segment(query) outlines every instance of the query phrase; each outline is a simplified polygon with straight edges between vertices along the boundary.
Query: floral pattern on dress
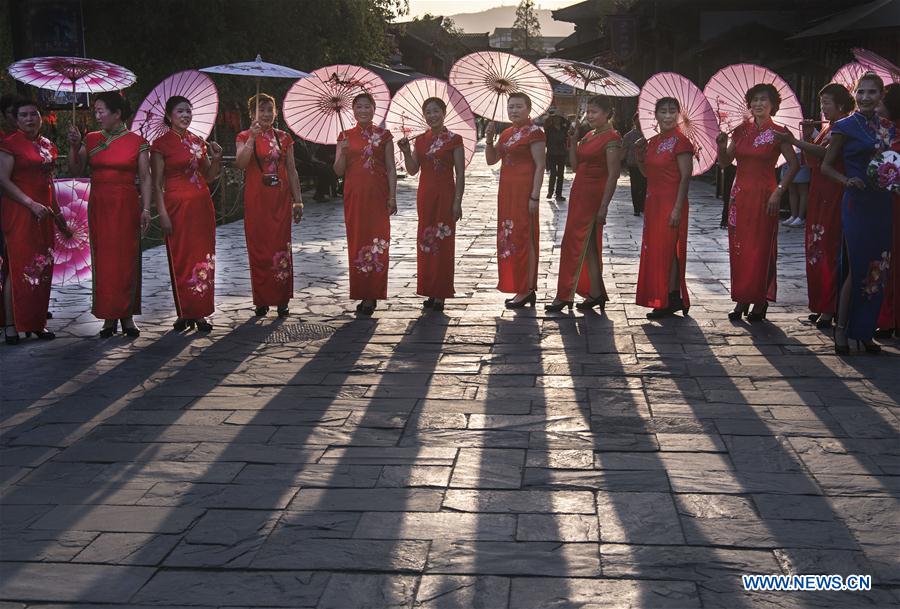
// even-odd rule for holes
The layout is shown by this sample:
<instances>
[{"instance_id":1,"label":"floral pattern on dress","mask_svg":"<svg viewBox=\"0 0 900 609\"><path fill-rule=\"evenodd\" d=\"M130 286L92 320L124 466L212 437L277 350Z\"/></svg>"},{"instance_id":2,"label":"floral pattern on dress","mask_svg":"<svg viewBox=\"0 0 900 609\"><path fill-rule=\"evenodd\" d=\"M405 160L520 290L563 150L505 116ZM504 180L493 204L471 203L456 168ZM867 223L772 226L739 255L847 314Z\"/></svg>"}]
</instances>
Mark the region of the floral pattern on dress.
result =
<instances>
[{"instance_id":1,"label":"floral pattern on dress","mask_svg":"<svg viewBox=\"0 0 900 609\"><path fill-rule=\"evenodd\" d=\"M205 155L205 147L203 141L189 132L185 132L184 136L181 140L182 144L188 152L191 158L188 167L184 173L189 176L189 180L199 189L203 188L202 176L200 172L200 162Z\"/></svg>"},{"instance_id":2,"label":"floral pattern on dress","mask_svg":"<svg viewBox=\"0 0 900 609\"><path fill-rule=\"evenodd\" d=\"M771 128L767 128L767 129L759 133L755 138L752 145L755 147L772 144L775 142L775 137L774 132Z\"/></svg>"},{"instance_id":3,"label":"floral pattern on dress","mask_svg":"<svg viewBox=\"0 0 900 609\"><path fill-rule=\"evenodd\" d=\"M499 153L503 158L503 163L509 165L513 163L506 155L510 149L514 147L521 139L540 129L537 125L530 124L518 129L504 142L499 143L497 147Z\"/></svg>"},{"instance_id":4,"label":"floral pattern on dress","mask_svg":"<svg viewBox=\"0 0 900 609\"><path fill-rule=\"evenodd\" d=\"M193 268L191 278L187 281L191 291L195 294L202 295L213 289L214 283L215 255L207 253L205 261L198 262Z\"/></svg>"},{"instance_id":5,"label":"floral pattern on dress","mask_svg":"<svg viewBox=\"0 0 900 609\"><path fill-rule=\"evenodd\" d=\"M885 282L889 275L888 272L890 268L891 252L885 251L881 253L881 259L871 261L868 272L864 280L862 289L865 296L869 299L878 294L884 287Z\"/></svg>"},{"instance_id":6,"label":"floral pattern on dress","mask_svg":"<svg viewBox=\"0 0 900 609\"><path fill-rule=\"evenodd\" d=\"M426 153L426 157L432 160L435 169L442 167L442 161L438 155L441 151L445 144L449 143L454 138L454 134L448 130L445 130L436 137L435 137Z\"/></svg>"},{"instance_id":7,"label":"floral pattern on dress","mask_svg":"<svg viewBox=\"0 0 900 609\"><path fill-rule=\"evenodd\" d=\"M265 133L264 137L267 141L269 145L269 151L263 156L265 171L266 174L276 174L278 169L278 164L281 157L280 141L274 129Z\"/></svg>"},{"instance_id":8,"label":"floral pattern on dress","mask_svg":"<svg viewBox=\"0 0 900 609\"><path fill-rule=\"evenodd\" d=\"M510 219L506 219L500 223L498 230L498 240L499 258L504 259L510 257L516 252L516 248L511 238L514 227L514 222Z\"/></svg>"},{"instance_id":9,"label":"floral pattern on dress","mask_svg":"<svg viewBox=\"0 0 900 609\"><path fill-rule=\"evenodd\" d=\"M452 228L444 223L440 222L435 226L429 226L424 228L420 236L419 248L423 253L436 254L440 251L440 241L452 235Z\"/></svg>"},{"instance_id":10,"label":"floral pattern on dress","mask_svg":"<svg viewBox=\"0 0 900 609\"><path fill-rule=\"evenodd\" d=\"M664 140L661 140L658 145L656 151L657 154L662 154L666 152L671 152L673 151L678 140L677 136L672 136Z\"/></svg>"},{"instance_id":11,"label":"floral pattern on dress","mask_svg":"<svg viewBox=\"0 0 900 609\"><path fill-rule=\"evenodd\" d=\"M53 145L50 140L42 136L37 137L32 143L32 144L42 159L42 164L54 168L54 160L52 148Z\"/></svg>"},{"instance_id":12,"label":"floral pattern on dress","mask_svg":"<svg viewBox=\"0 0 900 609\"><path fill-rule=\"evenodd\" d=\"M807 241L807 261L810 266L814 266L825 256L822 247L825 231L825 226L821 224L812 224L810 228Z\"/></svg>"},{"instance_id":13,"label":"floral pattern on dress","mask_svg":"<svg viewBox=\"0 0 900 609\"><path fill-rule=\"evenodd\" d=\"M287 243L285 249L278 251L273 255L272 262L272 271L275 279L279 282L285 282L291 277L292 269L291 244Z\"/></svg>"},{"instance_id":14,"label":"floral pattern on dress","mask_svg":"<svg viewBox=\"0 0 900 609\"><path fill-rule=\"evenodd\" d=\"M38 288L41 284L50 282L51 278L51 271L53 263L53 259L52 250L47 249L46 253L38 253L34 255L30 263L23 268L23 281L33 289Z\"/></svg>"},{"instance_id":15,"label":"floral pattern on dress","mask_svg":"<svg viewBox=\"0 0 900 609\"><path fill-rule=\"evenodd\" d=\"M366 143L362 151L363 162L362 166L374 174L375 162L375 151L381 145L385 130L371 127L367 129L361 129L360 132Z\"/></svg>"},{"instance_id":16,"label":"floral pattern on dress","mask_svg":"<svg viewBox=\"0 0 900 609\"><path fill-rule=\"evenodd\" d=\"M386 253L388 249L388 241L375 237L370 245L366 245L360 248L354 261L354 265L358 272L367 274L373 272L380 273L384 271L384 260L381 256Z\"/></svg>"}]
</instances>

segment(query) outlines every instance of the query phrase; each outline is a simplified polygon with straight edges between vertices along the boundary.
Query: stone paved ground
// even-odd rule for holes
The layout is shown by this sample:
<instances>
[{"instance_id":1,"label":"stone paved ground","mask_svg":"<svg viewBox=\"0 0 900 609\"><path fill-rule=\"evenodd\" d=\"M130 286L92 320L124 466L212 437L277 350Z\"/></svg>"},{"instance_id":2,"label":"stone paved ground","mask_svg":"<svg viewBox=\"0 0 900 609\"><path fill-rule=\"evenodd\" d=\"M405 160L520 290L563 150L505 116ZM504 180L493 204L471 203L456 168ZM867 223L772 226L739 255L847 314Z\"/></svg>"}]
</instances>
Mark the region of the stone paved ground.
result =
<instances>
[{"instance_id":1,"label":"stone paved ground","mask_svg":"<svg viewBox=\"0 0 900 609\"><path fill-rule=\"evenodd\" d=\"M209 336L170 333L173 313L163 250L146 252L144 334L136 341L96 339L87 288L65 288L54 295L56 341L0 349L3 381L0 607L131 606L487 609L896 607L900 600L898 344L888 343L884 357L831 355L829 337L805 323L801 231L781 229L780 298L765 324L730 323L725 233L718 228L719 206L703 183L693 184L688 279L694 303L689 317L649 323L633 302L641 222L632 216L623 180L606 231L605 274L613 297L605 315L545 316L542 311L506 312L495 286L494 223L496 175L477 158L470 170L465 221L459 226L457 287L460 295L442 314L421 314L414 288L414 182L400 182L400 214L393 223L391 301L369 321L350 316L341 209L337 204L312 204L295 236L296 298L290 320L252 318L241 224L219 228L216 330ZM874 576L872 592L743 594L741 573L860 573ZM551 298L566 207L543 204L540 297ZM323 340L280 342L301 318L336 330Z\"/></svg>"}]
</instances>

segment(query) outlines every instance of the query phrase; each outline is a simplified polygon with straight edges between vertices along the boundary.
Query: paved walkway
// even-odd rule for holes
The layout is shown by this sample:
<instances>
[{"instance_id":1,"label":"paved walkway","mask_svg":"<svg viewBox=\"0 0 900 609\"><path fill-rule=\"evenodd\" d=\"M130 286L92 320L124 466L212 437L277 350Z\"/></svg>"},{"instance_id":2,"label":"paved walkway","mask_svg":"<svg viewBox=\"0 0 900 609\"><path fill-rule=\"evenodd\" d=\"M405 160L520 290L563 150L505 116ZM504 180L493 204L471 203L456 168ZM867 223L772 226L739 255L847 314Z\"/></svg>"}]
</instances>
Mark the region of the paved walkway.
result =
<instances>
[{"instance_id":1,"label":"paved walkway","mask_svg":"<svg viewBox=\"0 0 900 609\"><path fill-rule=\"evenodd\" d=\"M477 157L468 174L464 221L458 229L457 299L441 314L422 314L415 288L414 180L401 181L391 249L391 301L367 321L350 316L341 206L312 203L295 235L296 297L289 320L252 318L241 223L219 227L216 328L210 336L169 332L174 316L163 249L145 252L143 335L136 341L96 338L99 325L89 314L89 287L67 287L53 294L55 342L26 341L17 348L0 347L2 386L0 597L0 607L263 607L485 609L896 607L900 600L900 475L898 343L887 343L884 356L833 356L829 337L806 322L801 230L780 230L779 299L764 324L730 323L726 234L718 228L720 208L708 185L693 183L688 272L693 304L690 317L650 323L633 303L641 230L622 180L606 230L605 272L612 299L606 314L545 316L542 309L507 312L495 287L495 173ZM740 574L872 574L870 592L743 593ZM541 299L552 297L566 207L542 203Z\"/></svg>"}]
</instances>

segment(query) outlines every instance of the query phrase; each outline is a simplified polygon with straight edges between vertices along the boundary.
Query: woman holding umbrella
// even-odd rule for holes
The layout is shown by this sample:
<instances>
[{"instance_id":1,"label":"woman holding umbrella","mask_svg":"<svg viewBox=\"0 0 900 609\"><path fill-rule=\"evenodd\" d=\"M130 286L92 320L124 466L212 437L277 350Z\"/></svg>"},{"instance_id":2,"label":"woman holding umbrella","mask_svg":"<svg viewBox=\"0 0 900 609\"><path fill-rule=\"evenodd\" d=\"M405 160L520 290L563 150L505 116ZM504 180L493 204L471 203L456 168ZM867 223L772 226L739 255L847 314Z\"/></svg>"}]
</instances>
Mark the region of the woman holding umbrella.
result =
<instances>
[{"instance_id":1,"label":"woman holding umbrella","mask_svg":"<svg viewBox=\"0 0 900 609\"><path fill-rule=\"evenodd\" d=\"M889 274L892 234L891 192L879 189L867 176L868 165L875 155L890 149L895 130L892 124L879 118L876 111L882 100L884 88L882 79L874 73L865 73L857 82L855 94L857 111L832 125L832 137L822 164L822 173L844 186L841 221L843 237L841 264L843 279L839 294L834 341L835 354L849 354L849 338L861 342L868 353L880 353L881 347L872 341ZM839 159L843 160L843 169L838 168Z\"/></svg>"},{"instance_id":2,"label":"woman holding umbrella","mask_svg":"<svg viewBox=\"0 0 900 609\"><path fill-rule=\"evenodd\" d=\"M149 146L144 138L128 130L124 123L131 115L130 107L124 97L114 91L98 94L94 102L94 115L102 130L87 133L83 140L76 126L70 124L69 139L69 168L73 176L82 175L87 164L91 170L91 187L88 208L93 274L93 315L105 321L99 336L106 338L114 334L120 321L124 333L132 338L141 334L131 317L141 311L141 261L140 236L149 227L152 190L150 175Z\"/></svg>"},{"instance_id":3,"label":"woman holding umbrella","mask_svg":"<svg viewBox=\"0 0 900 609\"><path fill-rule=\"evenodd\" d=\"M299 178L294 160L292 137L285 132L273 128L276 115L275 99L265 93L249 98L248 105L252 128L237 134L235 166L246 171L244 191L244 224L251 275L253 299L256 316L264 316L271 306L275 306L280 317L288 315L288 304L293 295L293 278L291 240L291 217L296 224L301 221L303 208Z\"/></svg>"},{"instance_id":4,"label":"woman holding umbrella","mask_svg":"<svg viewBox=\"0 0 900 609\"><path fill-rule=\"evenodd\" d=\"M616 187L616 179L620 172L621 158L621 137L613 128L609 121L613 113L610 97L599 95L588 99L586 118L591 129L579 142L574 131L570 134L570 165L576 168L576 175L571 189L569 211L561 247L561 255L556 298L545 308L549 312L557 312L567 307L571 311L576 291L586 299L577 305L578 310L589 310L596 306L603 310L608 299L602 277L602 227L605 223L608 208Z\"/></svg>"},{"instance_id":5,"label":"woman holding umbrella","mask_svg":"<svg viewBox=\"0 0 900 609\"><path fill-rule=\"evenodd\" d=\"M58 154L56 146L48 139L40 135L43 117L36 102L20 99L13 108L19 130L0 142L0 190L3 194L0 204L1 223L5 242L3 257L7 260L8 270L4 280L3 293L6 325L4 329L5 343L12 345L20 343L19 332L34 333L38 338L47 340L55 338L55 334L45 329L50 296L53 268L54 220L62 233L68 231L55 200L52 179Z\"/></svg>"},{"instance_id":6,"label":"woman holding umbrella","mask_svg":"<svg viewBox=\"0 0 900 609\"><path fill-rule=\"evenodd\" d=\"M403 154L406 169L411 176L421 172L417 195L418 227L417 268L417 293L428 297L423 306L442 312L445 298L454 296L455 226L462 216L461 204L465 186L465 158L462 137L446 129L444 122L448 105L440 97L432 97L425 100L422 106L423 117L431 129L416 138L414 150L406 137L397 142Z\"/></svg>"},{"instance_id":7,"label":"woman holding umbrella","mask_svg":"<svg viewBox=\"0 0 900 609\"><path fill-rule=\"evenodd\" d=\"M151 147L151 164L155 199L166 244L176 309L178 317L174 325L175 330L182 331L191 326L208 333L213 327L206 319L214 310L215 231L216 222L214 206L207 183L217 178L220 170L222 148L216 142L209 143L209 154L205 141L188 131L192 116L192 104L186 97L174 96L168 99L165 106L165 122L169 130L154 141Z\"/></svg>"},{"instance_id":8,"label":"woman holding umbrella","mask_svg":"<svg viewBox=\"0 0 900 609\"><path fill-rule=\"evenodd\" d=\"M536 293L539 234L538 205L545 167L545 136L541 128L534 124L530 118L531 100L526 93L514 92L508 95L507 112L512 125L502 132L495 147L494 141L496 132L493 121L486 130L485 158L488 166L502 161L498 194L498 240L499 291L516 295L505 302L507 308L516 309L535 304Z\"/></svg>"},{"instance_id":9,"label":"woman holding umbrella","mask_svg":"<svg viewBox=\"0 0 900 609\"><path fill-rule=\"evenodd\" d=\"M738 304L728 315L730 320L738 320L745 315L749 321L759 321L765 319L769 301L776 299L776 277L778 214L781 198L799 169L799 161L790 143L779 141L775 134L786 130L772 121L779 108L781 96L772 84L764 83L751 86L744 96L751 116L733 131L730 143L728 135L722 131L717 138L718 164L724 169L737 160L737 172L731 196L728 221L732 300ZM781 183L776 185L774 168L780 154L786 158L789 166L782 176Z\"/></svg>"},{"instance_id":10,"label":"woman holding umbrella","mask_svg":"<svg viewBox=\"0 0 900 609\"><path fill-rule=\"evenodd\" d=\"M648 319L663 318L680 309L686 315L690 305L685 279L688 223L688 192L692 170L694 146L678 127L678 119L681 109L679 101L671 96L656 100L655 116L660 131L642 146L637 159L640 171L646 176L648 183L640 264L636 294L636 304L654 309L646 314Z\"/></svg>"},{"instance_id":11,"label":"woman holding umbrella","mask_svg":"<svg viewBox=\"0 0 900 609\"><path fill-rule=\"evenodd\" d=\"M390 233L390 215L396 214L396 175L393 143L390 131L374 125L372 121L375 111L375 101L370 93L360 93L352 101L352 110L358 125L339 134L334 170L338 176L345 176L344 193L344 212L348 243L350 270L350 298L361 301L355 310L362 315L369 316L374 312L378 299L387 299L387 287Z\"/></svg>"}]
</instances>

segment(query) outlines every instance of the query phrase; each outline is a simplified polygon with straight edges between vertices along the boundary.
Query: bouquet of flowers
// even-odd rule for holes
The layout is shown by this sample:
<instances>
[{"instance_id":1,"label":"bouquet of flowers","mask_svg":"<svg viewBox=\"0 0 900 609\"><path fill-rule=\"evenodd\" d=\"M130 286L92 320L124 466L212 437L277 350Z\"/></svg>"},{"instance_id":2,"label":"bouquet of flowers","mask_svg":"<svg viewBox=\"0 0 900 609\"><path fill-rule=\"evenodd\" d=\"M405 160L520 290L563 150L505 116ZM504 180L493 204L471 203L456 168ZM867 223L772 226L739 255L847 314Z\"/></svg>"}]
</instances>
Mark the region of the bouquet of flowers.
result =
<instances>
[{"instance_id":1,"label":"bouquet of flowers","mask_svg":"<svg viewBox=\"0 0 900 609\"><path fill-rule=\"evenodd\" d=\"M886 151L876 155L869 164L867 170L867 174L872 182L877 188L895 193L900 193L900 153L892 151Z\"/></svg>"}]
</instances>

